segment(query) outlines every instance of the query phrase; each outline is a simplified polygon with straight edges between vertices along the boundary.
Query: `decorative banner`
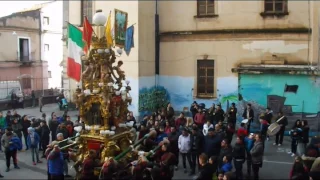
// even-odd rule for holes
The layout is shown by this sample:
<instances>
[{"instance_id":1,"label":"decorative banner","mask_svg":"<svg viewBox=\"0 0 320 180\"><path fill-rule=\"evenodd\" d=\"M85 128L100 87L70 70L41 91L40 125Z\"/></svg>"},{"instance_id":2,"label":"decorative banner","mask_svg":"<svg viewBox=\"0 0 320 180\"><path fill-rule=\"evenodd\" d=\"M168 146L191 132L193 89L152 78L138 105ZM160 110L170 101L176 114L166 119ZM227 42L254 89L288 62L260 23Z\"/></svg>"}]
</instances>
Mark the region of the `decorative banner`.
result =
<instances>
[{"instance_id":1,"label":"decorative banner","mask_svg":"<svg viewBox=\"0 0 320 180\"><path fill-rule=\"evenodd\" d=\"M127 29L126 34L125 45L124 49L127 55L129 55L132 47L134 47L134 37L133 39L134 33L134 27L133 25L128 28Z\"/></svg>"},{"instance_id":2,"label":"decorative banner","mask_svg":"<svg viewBox=\"0 0 320 180\"><path fill-rule=\"evenodd\" d=\"M115 38L114 36L115 41L115 45L120 47L124 47L125 43L126 35L127 24L128 18L128 13L121 11L117 9L115 9L115 23L114 28Z\"/></svg>"}]
</instances>

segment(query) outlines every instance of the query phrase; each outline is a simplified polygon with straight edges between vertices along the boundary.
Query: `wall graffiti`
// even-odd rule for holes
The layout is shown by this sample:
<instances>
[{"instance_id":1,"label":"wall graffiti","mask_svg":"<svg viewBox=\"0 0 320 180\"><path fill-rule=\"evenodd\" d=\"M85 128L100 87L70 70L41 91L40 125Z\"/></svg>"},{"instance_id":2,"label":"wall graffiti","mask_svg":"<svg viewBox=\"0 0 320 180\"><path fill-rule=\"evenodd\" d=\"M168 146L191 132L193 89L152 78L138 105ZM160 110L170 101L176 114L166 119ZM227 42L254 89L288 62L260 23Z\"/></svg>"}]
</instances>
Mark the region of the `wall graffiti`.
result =
<instances>
[{"instance_id":1,"label":"wall graffiti","mask_svg":"<svg viewBox=\"0 0 320 180\"><path fill-rule=\"evenodd\" d=\"M164 87L160 86L157 87L145 88L140 89L139 92L139 112L153 112L157 110L161 107L166 107L167 105L170 101L170 96L168 92Z\"/></svg>"},{"instance_id":2,"label":"wall graffiti","mask_svg":"<svg viewBox=\"0 0 320 180\"><path fill-rule=\"evenodd\" d=\"M256 115L255 119L258 119L259 114L263 112L267 106L269 107L276 113L280 111L284 112L288 119L289 123L288 128L292 126L297 119L307 120L312 131L318 131L320 128L318 120L320 118L319 113L320 93L318 89L319 87L318 79L310 76L296 75L241 75L240 80L240 87L239 92L243 98L243 101L238 104L244 106L248 103L252 104Z\"/></svg>"}]
</instances>

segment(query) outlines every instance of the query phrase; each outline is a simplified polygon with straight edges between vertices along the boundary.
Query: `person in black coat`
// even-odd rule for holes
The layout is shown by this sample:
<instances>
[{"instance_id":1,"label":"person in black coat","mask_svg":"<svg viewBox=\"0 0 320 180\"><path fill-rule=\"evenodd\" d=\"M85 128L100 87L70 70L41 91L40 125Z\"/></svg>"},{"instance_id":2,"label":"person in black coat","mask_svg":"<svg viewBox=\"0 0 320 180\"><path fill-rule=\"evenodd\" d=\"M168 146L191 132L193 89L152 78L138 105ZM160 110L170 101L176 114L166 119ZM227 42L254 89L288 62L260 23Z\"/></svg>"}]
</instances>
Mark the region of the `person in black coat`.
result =
<instances>
[{"instance_id":1,"label":"person in black coat","mask_svg":"<svg viewBox=\"0 0 320 180\"><path fill-rule=\"evenodd\" d=\"M203 152L207 154L209 157L214 156L219 156L220 151L221 137L215 133L213 128L210 128L208 131L207 137L206 135L204 138L204 145Z\"/></svg>"},{"instance_id":2,"label":"person in black coat","mask_svg":"<svg viewBox=\"0 0 320 180\"><path fill-rule=\"evenodd\" d=\"M195 116L198 112L198 105L196 101L195 101L191 104L190 109L191 114L192 112L192 118L194 119Z\"/></svg>"},{"instance_id":3,"label":"person in black coat","mask_svg":"<svg viewBox=\"0 0 320 180\"><path fill-rule=\"evenodd\" d=\"M192 163L195 165L192 168L191 172L192 174L195 173L196 164L198 164L198 171L200 168L199 159L199 155L200 155L203 149L203 145L204 141L203 138L204 138L202 133L199 131L197 127L193 127L192 131L190 135L190 140L191 148L190 148Z\"/></svg>"},{"instance_id":4,"label":"person in black coat","mask_svg":"<svg viewBox=\"0 0 320 180\"><path fill-rule=\"evenodd\" d=\"M254 116L254 112L251 107L251 104L247 104L247 106L243 113L242 117L245 119L248 119L247 130L249 134L250 132L250 128L252 121L253 123Z\"/></svg>"},{"instance_id":5,"label":"person in black coat","mask_svg":"<svg viewBox=\"0 0 320 180\"><path fill-rule=\"evenodd\" d=\"M199 157L199 162L202 168L201 169L197 178L195 179L198 180L209 180L213 179L214 170L213 170L211 165L207 162L208 160L208 158L206 154L202 153Z\"/></svg>"},{"instance_id":6,"label":"person in black coat","mask_svg":"<svg viewBox=\"0 0 320 180\"><path fill-rule=\"evenodd\" d=\"M301 142L303 145L303 152L301 152L303 155L307 147L307 145L309 142L309 131L310 129L308 125L308 121L306 120L302 120L301 123L302 132L301 135Z\"/></svg>"},{"instance_id":7,"label":"person in black coat","mask_svg":"<svg viewBox=\"0 0 320 180\"><path fill-rule=\"evenodd\" d=\"M170 141L170 152L174 154L176 157L179 157L179 155L178 140L180 135L177 130L175 126L172 126L171 128L171 132L168 136L168 140ZM176 171L178 169L179 159L180 158L177 158L176 164L175 167Z\"/></svg>"},{"instance_id":8,"label":"person in black coat","mask_svg":"<svg viewBox=\"0 0 320 180\"><path fill-rule=\"evenodd\" d=\"M282 112L279 112L278 114L277 121L280 120L278 123L280 125L280 129L278 133L277 132L276 137L274 145L276 145L281 146L283 142L283 140L285 129L288 124L288 122L287 117L284 116Z\"/></svg>"},{"instance_id":9,"label":"person in black coat","mask_svg":"<svg viewBox=\"0 0 320 180\"><path fill-rule=\"evenodd\" d=\"M237 109L235 105L235 103L232 103L228 113L228 123L232 123L235 127L237 116Z\"/></svg>"},{"instance_id":10,"label":"person in black coat","mask_svg":"<svg viewBox=\"0 0 320 180\"><path fill-rule=\"evenodd\" d=\"M232 156L232 148L229 141L226 139L225 139L221 141L221 147L219 155L218 164L219 162L219 168L221 168L223 164L223 158L226 156Z\"/></svg>"},{"instance_id":11,"label":"person in black coat","mask_svg":"<svg viewBox=\"0 0 320 180\"><path fill-rule=\"evenodd\" d=\"M246 152L243 140L241 137L237 137L235 146L234 147L232 152L233 160L234 160L234 164L236 171L236 175L237 179L241 179L243 178L243 174L242 170L244 161L245 163L246 156Z\"/></svg>"},{"instance_id":12,"label":"person in black coat","mask_svg":"<svg viewBox=\"0 0 320 180\"><path fill-rule=\"evenodd\" d=\"M41 139L40 140L43 152L42 158L43 158L47 157L45 155L45 151L49 143L50 139L50 130L45 120L43 120L42 122L41 120L40 127L41 134L40 135Z\"/></svg>"}]
</instances>

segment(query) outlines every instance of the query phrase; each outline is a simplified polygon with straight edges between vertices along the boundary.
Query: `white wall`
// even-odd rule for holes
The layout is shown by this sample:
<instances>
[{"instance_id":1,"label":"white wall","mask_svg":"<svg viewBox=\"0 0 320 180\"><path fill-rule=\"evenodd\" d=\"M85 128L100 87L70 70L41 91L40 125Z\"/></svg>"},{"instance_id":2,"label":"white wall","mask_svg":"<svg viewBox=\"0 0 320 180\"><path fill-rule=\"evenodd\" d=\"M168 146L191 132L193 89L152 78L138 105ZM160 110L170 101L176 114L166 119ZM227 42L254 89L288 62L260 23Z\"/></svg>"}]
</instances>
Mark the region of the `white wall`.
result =
<instances>
[{"instance_id":1,"label":"white wall","mask_svg":"<svg viewBox=\"0 0 320 180\"><path fill-rule=\"evenodd\" d=\"M41 59L48 62L48 71L51 71L51 78L49 78L49 88L61 87L61 77L62 67L60 67L60 62L62 61L63 53L62 29L63 24L62 11L62 1L55 1L57 2L48 3L45 7L41 9L41 14L42 32L43 32L42 37L42 44L41 48L42 50ZM49 25L44 24L44 17L49 17ZM49 46L49 52L44 48L47 43Z\"/></svg>"}]
</instances>

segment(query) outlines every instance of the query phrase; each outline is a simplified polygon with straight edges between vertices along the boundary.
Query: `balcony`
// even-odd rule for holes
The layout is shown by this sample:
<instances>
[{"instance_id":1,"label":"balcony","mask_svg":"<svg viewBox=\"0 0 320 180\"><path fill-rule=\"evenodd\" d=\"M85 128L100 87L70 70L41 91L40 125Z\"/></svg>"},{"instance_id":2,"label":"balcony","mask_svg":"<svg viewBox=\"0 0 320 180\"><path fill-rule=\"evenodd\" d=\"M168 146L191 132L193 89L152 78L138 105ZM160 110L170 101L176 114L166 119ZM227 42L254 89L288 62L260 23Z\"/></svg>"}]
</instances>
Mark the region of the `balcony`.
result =
<instances>
[{"instance_id":1,"label":"balcony","mask_svg":"<svg viewBox=\"0 0 320 180\"><path fill-rule=\"evenodd\" d=\"M20 66L31 66L31 65L33 62L31 58L29 57L31 56L21 56L20 55L19 60L21 64Z\"/></svg>"},{"instance_id":2,"label":"balcony","mask_svg":"<svg viewBox=\"0 0 320 180\"><path fill-rule=\"evenodd\" d=\"M26 62L31 61L31 60L30 56L20 56L19 59L21 62Z\"/></svg>"}]
</instances>

